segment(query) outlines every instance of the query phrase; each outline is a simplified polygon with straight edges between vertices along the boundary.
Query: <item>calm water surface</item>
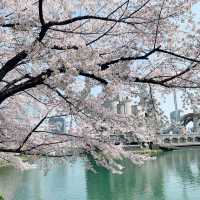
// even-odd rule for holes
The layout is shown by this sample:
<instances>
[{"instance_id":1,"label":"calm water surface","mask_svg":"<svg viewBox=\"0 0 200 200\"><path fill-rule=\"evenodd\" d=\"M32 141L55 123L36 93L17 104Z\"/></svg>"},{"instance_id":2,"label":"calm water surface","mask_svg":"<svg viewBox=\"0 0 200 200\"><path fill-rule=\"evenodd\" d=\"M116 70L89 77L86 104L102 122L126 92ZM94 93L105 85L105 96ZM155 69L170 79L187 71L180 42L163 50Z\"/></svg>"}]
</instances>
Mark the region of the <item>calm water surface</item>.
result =
<instances>
[{"instance_id":1,"label":"calm water surface","mask_svg":"<svg viewBox=\"0 0 200 200\"><path fill-rule=\"evenodd\" d=\"M45 176L43 171L37 169L21 172L15 170L11 168L6 168L0 169L0 193L4 194L7 200L200 200L200 149L188 150L171 152L160 155L155 161L150 161L141 167L136 167L129 163L125 163L126 169L123 175L114 175L110 172L101 168L95 168L99 172L96 174L89 172L85 169L84 161L80 160L76 161L73 165L66 165L68 166L59 165L50 171Z\"/></svg>"}]
</instances>

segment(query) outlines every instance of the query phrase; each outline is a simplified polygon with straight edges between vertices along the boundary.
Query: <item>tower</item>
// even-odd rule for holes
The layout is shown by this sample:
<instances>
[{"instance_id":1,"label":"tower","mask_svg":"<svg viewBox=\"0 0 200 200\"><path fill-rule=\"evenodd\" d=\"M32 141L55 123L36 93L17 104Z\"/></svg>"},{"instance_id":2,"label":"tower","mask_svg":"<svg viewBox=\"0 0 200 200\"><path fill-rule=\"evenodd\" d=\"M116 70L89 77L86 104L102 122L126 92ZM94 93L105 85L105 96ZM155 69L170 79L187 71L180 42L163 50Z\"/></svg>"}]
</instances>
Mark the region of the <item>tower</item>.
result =
<instances>
[{"instance_id":1,"label":"tower","mask_svg":"<svg viewBox=\"0 0 200 200\"><path fill-rule=\"evenodd\" d=\"M180 122L180 114L181 110L178 109L177 98L176 92L174 88L173 92L174 104L174 106L175 110L170 113L170 117L171 123L176 123Z\"/></svg>"},{"instance_id":2,"label":"tower","mask_svg":"<svg viewBox=\"0 0 200 200\"><path fill-rule=\"evenodd\" d=\"M125 107L125 114L130 115L132 114L132 103L131 98L130 100L127 96L124 101Z\"/></svg>"}]
</instances>

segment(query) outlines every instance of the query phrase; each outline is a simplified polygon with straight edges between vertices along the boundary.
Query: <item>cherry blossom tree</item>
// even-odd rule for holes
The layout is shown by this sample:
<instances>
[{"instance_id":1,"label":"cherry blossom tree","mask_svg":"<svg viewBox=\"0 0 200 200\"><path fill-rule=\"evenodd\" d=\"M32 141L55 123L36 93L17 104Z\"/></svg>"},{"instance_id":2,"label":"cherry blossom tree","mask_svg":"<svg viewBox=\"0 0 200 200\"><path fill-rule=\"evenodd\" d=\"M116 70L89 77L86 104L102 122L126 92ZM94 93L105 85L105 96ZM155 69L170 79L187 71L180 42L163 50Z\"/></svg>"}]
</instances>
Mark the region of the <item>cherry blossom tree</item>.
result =
<instances>
[{"instance_id":1,"label":"cherry blossom tree","mask_svg":"<svg viewBox=\"0 0 200 200\"><path fill-rule=\"evenodd\" d=\"M194 15L193 8L198 5L198 0L129 0L123 1L117 0L103 1L79 0L75 1L69 0L42 0L36 1L30 0L26 1L16 0L0 0L0 30L1 40L0 57L1 61L0 74L0 126L1 130L0 141L1 146L0 151L4 153L11 153L45 155L63 155L70 146L77 147L73 152L79 153L80 148L92 155L102 165L113 170L122 169L113 160L119 158L126 157L136 162L140 162L146 158L123 151L121 147L112 146L109 141L109 135L118 132L131 132L145 138L145 127L147 123L151 125L149 138L156 132L163 120L163 113L159 106L159 99L156 99L156 92L164 94L169 93L173 87L185 92L198 91L199 85L199 38L200 31L197 19ZM104 107L105 100L111 100L122 92L134 98L139 97L142 107L142 111L130 116L122 114L116 114ZM69 122L68 134L57 134L51 132L45 124L49 117L57 116L66 116ZM97 95L93 94L98 86L102 89ZM186 102L187 95L182 96ZM150 103L150 107L146 106Z\"/></svg>"}]
</instances>

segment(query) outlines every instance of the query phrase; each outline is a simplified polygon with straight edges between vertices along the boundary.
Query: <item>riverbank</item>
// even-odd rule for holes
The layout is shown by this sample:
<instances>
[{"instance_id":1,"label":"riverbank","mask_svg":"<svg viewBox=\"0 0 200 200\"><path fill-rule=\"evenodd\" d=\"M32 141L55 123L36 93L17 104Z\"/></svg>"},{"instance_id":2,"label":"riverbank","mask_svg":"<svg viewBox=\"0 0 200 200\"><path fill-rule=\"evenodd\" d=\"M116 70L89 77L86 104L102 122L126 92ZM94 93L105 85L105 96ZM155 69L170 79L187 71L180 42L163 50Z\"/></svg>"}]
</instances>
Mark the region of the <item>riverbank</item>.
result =
<instances>
[{"instance_id":1,"label":"riverbank","mask_svg":"<svg viewBox=\"0 0 200 200\"><path fill-rule=\"evenodd\" d=\"M133 151L134 154L138 154L152 156L152 157L157 156L164 152L163 150L159 149L154 150L148 149L140 149L142 150L137 150Z\"/></svg>"},{"instance_id":2,"label":"riverbank","mask_svg":"<svg viewBox=\"0 0 200 200\"><path fill-rule=\"evenodd\" d=\"M38 160L38 156L37 159L35 156L25 155L17 155L15 156L20 157L23 162L32 163L34 163L34 161ZM13 166L10 162L2 159L0 159L0 168L10 167Z\"/></svg>"},{"instance_id":3,"label":"riverbank","mask_svg":"<svg viewBox=\"0 0 200 200\"><path fill-rule=\"evenodd\" d=\"M132 153L135 154L145 155L153 157L155 157L159 155L164 152L163 150L159 149L152 150L150 149L145 148L143 149L139 149L131 150ZM35 163L33 162L37 160L40 158L33 156L21 155L20 157L24 162ZM10 163L4 160L0 160L0 168L3 168L13 166Z\"/></svg>"},{"instance_id":4,"label":"riverbank","mask_svg":"<svg viewBox=\"0 0 200 200\"><path fill-rule=\"evenodd\" d=\"M9 167L11 165L9 164L8 163L8 162L1 160L0 161L0 168L5 167ZM0 198L0 200L1 200L1 199Z\"/></svg>"}]
</instances>

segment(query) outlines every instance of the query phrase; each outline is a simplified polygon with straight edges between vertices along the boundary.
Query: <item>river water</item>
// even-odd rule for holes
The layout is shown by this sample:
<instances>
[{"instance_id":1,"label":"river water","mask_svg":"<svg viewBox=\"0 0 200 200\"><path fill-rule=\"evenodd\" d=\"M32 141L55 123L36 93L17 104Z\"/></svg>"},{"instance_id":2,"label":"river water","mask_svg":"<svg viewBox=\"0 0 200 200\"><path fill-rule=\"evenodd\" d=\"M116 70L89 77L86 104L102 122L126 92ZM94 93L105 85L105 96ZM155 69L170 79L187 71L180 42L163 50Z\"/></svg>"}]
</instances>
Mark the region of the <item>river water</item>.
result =
<instances>
[{"instance_id":1,"label":"river water","mask_svg":"<svg viewBox=\"0 0 200 200\"><path fill-rule=\"evenodd\" d=\"M0 192L4 195L6 200L200 200L200 149L196 149L194 150L189 150L177 151L161 154L156 160L146 162L142 167L135 166L128 162L124 163L126 168L122 175L115 175L108 171L102 168L96 168L97 174L86 170L84 161L80 159L70 165L59 165L55 167L46 174L41 169L36 169L20 172L12 168L4 168L0 169Z\"/></svg>"}]
</instances>

